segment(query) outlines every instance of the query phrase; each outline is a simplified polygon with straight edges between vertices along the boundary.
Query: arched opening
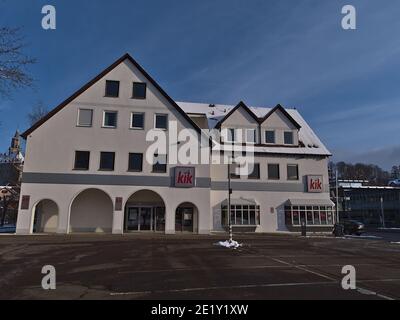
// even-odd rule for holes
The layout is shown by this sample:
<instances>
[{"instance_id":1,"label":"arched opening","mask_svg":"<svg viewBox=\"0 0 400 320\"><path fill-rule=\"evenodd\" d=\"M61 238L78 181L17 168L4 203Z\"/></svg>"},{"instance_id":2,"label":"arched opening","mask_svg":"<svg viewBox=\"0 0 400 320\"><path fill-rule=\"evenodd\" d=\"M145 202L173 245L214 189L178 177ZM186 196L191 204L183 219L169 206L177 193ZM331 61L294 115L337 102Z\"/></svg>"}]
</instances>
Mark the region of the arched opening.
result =
<instances>
[{"instance_id":1,"label":"arched opening","mask_svg":"<svg viewBox=\"0 0 400 320\"><path fill-rule=\"evenodd\" d=\"M69 229L70 233L82 233L86 232L109 233L112 231L113 217L113 204L112 200L105 192L98 189L88 189L81 192L72 202L70 210L70 227Z\"/></svg>"},{"instance_id":2,"label":"arched opening","mask_svg":"<svg viewBox=\"0 0 400 320\"><path fill-rule=\"evenodd\" d=\"M124 231L127 232L141 232L139 231L165 232L165 204L163 200L156 192L149 190L141 190L130 196L126 203L125 208Z\"/></svg>"},{"instance_id":3,"label":"arched opening","mask_svg":"<svg viewBox=\"0 0 400 320\"><path fill-rule=\"evenodd\" d=\"M176 210L175 219L175 232L183 232L198 233L198 211L197 207L193 204L189 202L185 202L178 206Z\"/></svg>"},{"instance_id":4,"label":"arched opening","mask_svg":"<svg viewBox=\"0 0 400 320\"><path fill-rule=\"evenodd\" d=\"M53 200L45 199L38 202L33 208L34 216L33 226L32 233L56 233L58 228L58 220L59 212L57 204Z\"/></svg>"}]
</instances>

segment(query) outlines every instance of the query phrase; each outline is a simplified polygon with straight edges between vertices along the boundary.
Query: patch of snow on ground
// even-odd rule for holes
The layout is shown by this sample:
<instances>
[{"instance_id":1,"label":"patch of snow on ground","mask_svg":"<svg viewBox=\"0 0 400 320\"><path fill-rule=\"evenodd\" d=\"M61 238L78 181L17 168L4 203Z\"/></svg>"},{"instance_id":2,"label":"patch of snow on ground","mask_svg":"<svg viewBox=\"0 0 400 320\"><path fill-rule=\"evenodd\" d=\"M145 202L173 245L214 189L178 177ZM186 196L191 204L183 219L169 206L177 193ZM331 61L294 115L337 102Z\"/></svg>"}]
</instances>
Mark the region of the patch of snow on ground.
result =
<instances>
[{"instance_id":1,"label":"patch of snow on ground","mask_svg":"<svg viewBox=\"0 0 400 320\"><path fill-rule=\"evenodd\" d=\"M219 241L216 245L228 248L231 248L236 249L242 246L242 244L238 243L239 242L232 240L234 241L227 240L225 241Z\"/></svg>"},{"instance_id":2,"label":"patch of snow on ground","mask_svg":"<svg viewBox=\"0 0 400 320\"><path fill-rule=\"evenodd\" d=\"M391 242L391 244L400 244L400 242Z\"/></svg>"}]
</instances>

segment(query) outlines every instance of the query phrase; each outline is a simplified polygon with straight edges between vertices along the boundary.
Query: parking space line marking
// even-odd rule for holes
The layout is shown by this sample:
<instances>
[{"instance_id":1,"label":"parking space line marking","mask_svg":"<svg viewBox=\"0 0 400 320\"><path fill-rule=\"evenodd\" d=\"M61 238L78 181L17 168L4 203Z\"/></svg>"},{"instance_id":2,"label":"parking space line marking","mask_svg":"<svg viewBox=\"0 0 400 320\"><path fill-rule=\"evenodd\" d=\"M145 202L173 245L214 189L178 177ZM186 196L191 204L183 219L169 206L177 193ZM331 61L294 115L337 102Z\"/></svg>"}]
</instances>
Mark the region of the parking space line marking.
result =
<instances>
[{"instance_id":1,"label":"parking space line marking","mask_svg":"<svg viewBox=\"0 0 400 320\"><path fill-rule=\"evenodd\" d=\"M335 279L329 276L327 276L318 272L314 271L311 270L305 267L302 267L285 261L275 258L270 258L273 260L277 262L279 262L286 265L291 266L293 267L307 272L324 278L332 281L337 282L337 279Z\"/></svg>"},{"instance_id":2,"label":"parking space line marking","mask_svg":"<svg viewBox=\"0 0 400 320\"><path fill-rule=\"evenodd\" d=\"M240 289L251 288L274 287L278 287L301 286L308 286L332 284L332 282L306 282L304 283L291 283L269 284L265 284L243 285L230 286L210 287L186 288L181 289L161 290L148 291L126 292L113 292L109 294L112 296L134 295L145 294L164 293L189 292L198 291L230 289Z\"/></svg>"},{"instance_id":3,"label":"parking space line marking","mask_svg":"<svg viewBox=\"0 0 400 320\"><path fill-rule=\"evenodd\" d=\"M319 264L301 264L297 265L285 264L285 266L279 265L272 265L250 266L233 266L221 267L213 268L213 270L230 270L261 269L269 269L290 268L299 268L322 267L338 267L342 268L343 264L325 264L327 265ZM135 270L119 271L118 274L126 274L147 273L153 273L174 272L197 271L208 270L197 267L189 268L175 268L167 269L139 270ZM376 264L365 263L367 264L352 264L353 266L358 267L365 266L363 267L372 266L376 266ZM381 266L397 266L397 264L382 264Z\"/></svg>"}]
</instances>

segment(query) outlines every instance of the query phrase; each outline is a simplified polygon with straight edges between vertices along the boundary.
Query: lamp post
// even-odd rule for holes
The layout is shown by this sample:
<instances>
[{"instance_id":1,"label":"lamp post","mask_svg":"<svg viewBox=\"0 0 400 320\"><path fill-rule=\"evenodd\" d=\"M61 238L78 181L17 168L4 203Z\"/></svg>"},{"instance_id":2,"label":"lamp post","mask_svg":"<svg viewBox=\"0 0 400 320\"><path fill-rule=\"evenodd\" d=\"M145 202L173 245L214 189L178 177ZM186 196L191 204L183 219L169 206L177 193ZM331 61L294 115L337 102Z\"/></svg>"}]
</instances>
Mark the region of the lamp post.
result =
<instances>
[{"instance_id":1,"label":"lamp post","mask_svg":"<svg viewBox=\"0 0 400 320\"><path fill-rule=\"evenodd\" d=\"M335 173L336 187L336 215L337 223L341 222L340 221L339 212L339 203L338 198L339 200L339 195L338 191L339 193L338 180L338 172L337 168Z\"/></svg>"},{"instance_id":2,"label":"lamp post","mask_svg":"<svg viewBox=\"0 0 400 320\"><path fill-rule=\"evenodd\" d=\"M231 157L229 157L228 160L228 213L229 231L229 241L232 242L233 240L232 220L231 217L231 196L232 192L231 185L231 173L230 175L231 169Z\"/></svg>"}]
</instances>

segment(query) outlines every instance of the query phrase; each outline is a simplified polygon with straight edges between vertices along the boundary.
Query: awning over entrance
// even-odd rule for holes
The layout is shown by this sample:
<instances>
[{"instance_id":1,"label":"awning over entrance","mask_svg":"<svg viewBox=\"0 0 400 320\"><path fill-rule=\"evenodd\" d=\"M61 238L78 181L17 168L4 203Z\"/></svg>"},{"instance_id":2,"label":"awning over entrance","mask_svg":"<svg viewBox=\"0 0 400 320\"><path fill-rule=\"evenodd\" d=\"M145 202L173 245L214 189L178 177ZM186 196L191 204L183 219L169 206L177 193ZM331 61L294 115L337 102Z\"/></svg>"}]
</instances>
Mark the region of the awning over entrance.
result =
<instances>
[{"instance_id":1,"label":"awning over entrance","mask_svg":"<svg viewBox=\"0 0 400 320\"><path fill-rule=\"evenodd\" d=\"M231 199L231 205L257 205L256 201L253 199L236 198L232 198L234 199ZM228 199L225 199L222 203L223 206L227 206L228 204Z\"/></svg>"},{"instance_id":2,"label":"awning over entrance","mask_svg":"<svg viewBox=\"0 0 400 320\"><path fill-rule=\"evenodd\" d=\"M335 206L334 202L333 202L329 199L289 199L287 203L292 206Z\"/></svg>"}]
</instances>

